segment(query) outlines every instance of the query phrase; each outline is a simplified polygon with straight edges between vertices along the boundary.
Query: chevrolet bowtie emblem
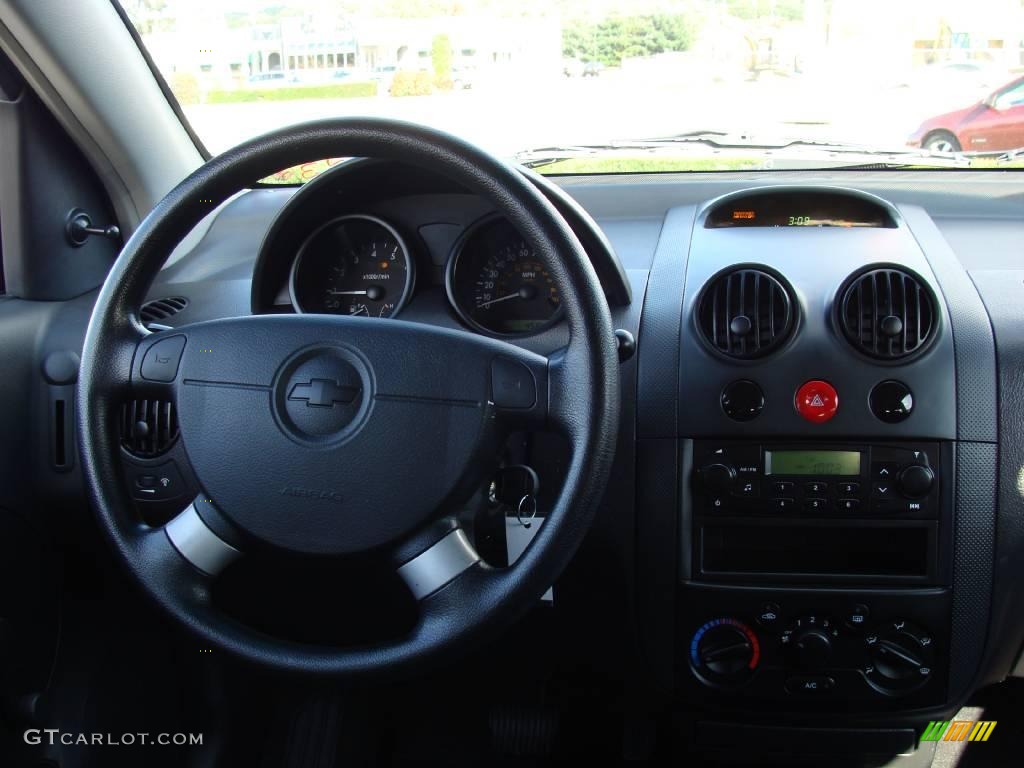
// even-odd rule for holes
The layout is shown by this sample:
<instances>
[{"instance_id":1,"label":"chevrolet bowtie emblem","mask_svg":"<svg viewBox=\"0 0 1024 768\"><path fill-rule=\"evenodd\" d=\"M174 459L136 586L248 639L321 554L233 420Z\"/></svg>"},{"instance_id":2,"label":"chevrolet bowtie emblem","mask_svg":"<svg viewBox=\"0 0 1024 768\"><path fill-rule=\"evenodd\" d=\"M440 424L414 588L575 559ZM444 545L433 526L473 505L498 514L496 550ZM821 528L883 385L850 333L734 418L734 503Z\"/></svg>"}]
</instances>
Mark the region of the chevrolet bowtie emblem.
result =
<instances>
[{"instance_id":1,"label":"chevrolet bowtie emblem","mask_svg":"<svg viewBox=\"0 0 1024 768\"><path fill-rule=\"evenodd\" d=\"M333 407L335 403L348 404L352 403L360 391L358 387L342 386L337 381L328 379L313 379L309 382L294 384L288 396L289 401L306 401L307 407Z\"/></svg>"}]
</instances>

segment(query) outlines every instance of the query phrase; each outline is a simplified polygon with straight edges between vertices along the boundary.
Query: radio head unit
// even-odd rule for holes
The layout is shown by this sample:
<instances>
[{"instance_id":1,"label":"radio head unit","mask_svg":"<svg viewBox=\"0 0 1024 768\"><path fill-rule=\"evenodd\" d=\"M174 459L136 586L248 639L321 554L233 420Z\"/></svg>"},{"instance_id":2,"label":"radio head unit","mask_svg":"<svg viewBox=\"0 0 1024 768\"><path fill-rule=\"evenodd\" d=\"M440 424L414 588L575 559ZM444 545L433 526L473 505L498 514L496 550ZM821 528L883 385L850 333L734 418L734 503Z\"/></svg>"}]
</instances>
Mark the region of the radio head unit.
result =
<instances>
[{"instance_id":1,"label":"radio head unit","mask_svg":"<svg viewBox=\"0 0 1024 768\"><path fill-rule=\"evenodd\" d=\"M900 517L910 519L932 519L938 516L938 484L939 450L935 443L868 444L812 444L696 441L694 445L694 496L697 515L723 515L841 517Z\"/></svg>"}]
</instances>

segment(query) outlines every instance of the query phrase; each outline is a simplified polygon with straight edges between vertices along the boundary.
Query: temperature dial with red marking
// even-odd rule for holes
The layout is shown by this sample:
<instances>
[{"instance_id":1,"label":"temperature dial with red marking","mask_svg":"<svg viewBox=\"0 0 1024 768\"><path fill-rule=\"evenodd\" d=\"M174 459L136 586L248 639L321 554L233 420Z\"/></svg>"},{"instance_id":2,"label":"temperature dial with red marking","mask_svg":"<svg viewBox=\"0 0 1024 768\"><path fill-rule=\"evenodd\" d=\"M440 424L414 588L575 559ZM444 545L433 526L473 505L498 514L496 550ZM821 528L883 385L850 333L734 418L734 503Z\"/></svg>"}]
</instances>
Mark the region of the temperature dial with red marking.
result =
<instances>
[{"instance_id":1,"label":"temperature dial with red marking","mask_svg":"<svg viewBox=\"0 0 1024 768\"><path fill-rule=\"evenodd\" d=\"M758 638L753 629L738 620L730 618L718 618L710 621L701 626L693 636L690 647L690 658L693 669L700 679L708 684L735 685L745 682L755 671L760 661L760 646Z\"/></svg>"}]
</instances>

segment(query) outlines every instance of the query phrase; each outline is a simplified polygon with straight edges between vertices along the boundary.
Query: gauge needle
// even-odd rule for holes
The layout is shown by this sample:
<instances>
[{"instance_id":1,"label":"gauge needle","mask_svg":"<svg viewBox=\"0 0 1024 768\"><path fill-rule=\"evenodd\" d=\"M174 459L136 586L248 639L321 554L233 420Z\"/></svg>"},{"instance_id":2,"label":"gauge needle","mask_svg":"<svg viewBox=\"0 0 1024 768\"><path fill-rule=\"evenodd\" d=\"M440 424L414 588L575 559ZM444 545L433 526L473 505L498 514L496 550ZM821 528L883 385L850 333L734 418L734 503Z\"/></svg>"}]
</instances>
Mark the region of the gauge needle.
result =
<instances>
[{"instance_id":1,"label":"gauge needle","mask_svg":"<svg viewBox=\"0 0 1024 768\"><path fill-rule=\"evenodd\" d=\"M331 295L367 295L369 291L365 290L358 290L336 291L332 290L327 292Z\"/></svg>"},{"instance_id":2,"label":"gauge needle","mask_svg":"<svg viewBox=\"0 0 1024 768\"><path fill-rule=\"evenodd\" d=\"M494 304L505 301L515 298L520 298L521 294L517 290L517 292L495 299L482 303L477 305L478 308L482 308L487 307Z\"/></svg>"}]
</instances>

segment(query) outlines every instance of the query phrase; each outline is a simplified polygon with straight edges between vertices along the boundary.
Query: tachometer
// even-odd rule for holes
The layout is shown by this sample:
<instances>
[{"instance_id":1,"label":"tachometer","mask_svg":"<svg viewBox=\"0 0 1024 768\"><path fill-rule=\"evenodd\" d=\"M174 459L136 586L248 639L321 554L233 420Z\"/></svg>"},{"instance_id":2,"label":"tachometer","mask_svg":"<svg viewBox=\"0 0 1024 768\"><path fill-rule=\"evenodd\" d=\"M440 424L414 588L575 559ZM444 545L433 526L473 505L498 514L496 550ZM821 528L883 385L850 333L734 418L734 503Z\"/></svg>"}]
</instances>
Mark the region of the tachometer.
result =
<instances>
[{"instance_id":1,"label":"tachometer","mask_svg":"<svg viewBox=\"0 0 1024 768\"><path fill-rule=\"evenodd\" d=\"M502 218L490 218L472 229L459 241L449 262L446 285L450 301L462 319L471 326L498 335L520 335L538 332L552 325L561 316L561 297L550 271L508 221Z\"/></svg>"},{"instance_id":2,"label":"tachometer","mask_svg":"<svg viewBox=\"0 0 1024 768\"><path fill-rule=\"evenodd\" d=\"M340 314L373 317L391 317L399 311L407 299L413 285L413 263L404 241L394 228L382 220L368 215L356 214L335 219L314 232L301 248L293 266L290 282L291 300L297 312Z\"/></svg>"}]
</instances>

